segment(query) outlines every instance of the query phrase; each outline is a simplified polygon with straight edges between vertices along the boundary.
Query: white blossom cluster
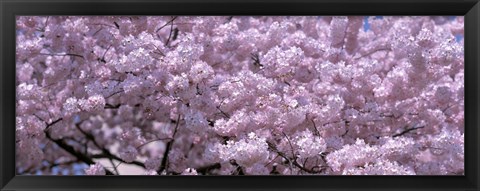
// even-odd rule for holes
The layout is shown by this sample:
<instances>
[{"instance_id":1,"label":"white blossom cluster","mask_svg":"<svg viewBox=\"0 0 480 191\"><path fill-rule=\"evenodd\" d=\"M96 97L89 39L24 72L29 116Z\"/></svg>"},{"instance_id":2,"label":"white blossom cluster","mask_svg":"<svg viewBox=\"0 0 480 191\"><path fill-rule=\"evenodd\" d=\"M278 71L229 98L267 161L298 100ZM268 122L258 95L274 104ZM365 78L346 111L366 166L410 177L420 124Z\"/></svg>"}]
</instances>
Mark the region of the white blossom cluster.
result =
<instances>
[{"instance_id":1,"label":"white blossom cluster","mask_svg":"<svg viewBox=\"0 0 480 191\"><path fill-rule=\"evenodd\" d=\"M85 170L85 174L88 175L105 175L106 173L104 168L101 164L97 163L97 164L90 165L90 167L89 168Z\"/></svg>"},{"instance_id":2,"label":"white blossom cluster","mask_svg":"<svg viewBox=\"0 0 480 191\"><path fill-rule=\"evenodd\" d=\"M106 102L103 96L98 94L89 97L86 99L77 99L73 97L67 99L62 108L66 111L65 112L71 115L72 115L81 111L92 112L96 112L103 111Z\"/></svg>"},{"instance_id":3,"label":"white blossom cluster","mask_svg":"<svg viewBox=\"0 0 480 191\"><path fill-rule=\"evenodd\" d=\"M251 166L257 163L262 163L267 161L269 156L268 146L266 142L265 138L260 138L254 133L249 133L247 137L237 142L233 141L227 141L227 144L221 147L219 151L220 153L220 159L227 161L234 159L239 165L246 166Z\"/></svg>"}]
</instances>

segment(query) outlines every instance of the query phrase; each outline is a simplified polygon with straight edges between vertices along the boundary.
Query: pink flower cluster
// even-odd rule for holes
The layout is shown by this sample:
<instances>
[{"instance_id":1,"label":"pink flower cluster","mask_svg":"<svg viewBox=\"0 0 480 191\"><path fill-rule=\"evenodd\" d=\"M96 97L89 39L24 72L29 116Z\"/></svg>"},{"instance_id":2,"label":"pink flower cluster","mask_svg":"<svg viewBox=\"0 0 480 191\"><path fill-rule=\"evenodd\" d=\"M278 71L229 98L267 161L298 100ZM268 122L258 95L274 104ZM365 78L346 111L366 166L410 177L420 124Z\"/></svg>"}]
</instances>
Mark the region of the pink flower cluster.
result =
<instances>
[{"instance_id":1,"label":"pink flower cluster","mask_svg":"<svg viewBox=\"0 0 480 191\"><path fill-rule=\"evenodd\" d=\"M61 174L122 175L124 165L142 169L139 175L266 175L273 174L298 175L464 175L464 76L463 17L420 16L400 17L317 16L261 17L239 16L207 16L193 17L171 16L18 16L17 24L16 67L17 71L16 168L19 174Z\"/></svg>"}]
</instances>

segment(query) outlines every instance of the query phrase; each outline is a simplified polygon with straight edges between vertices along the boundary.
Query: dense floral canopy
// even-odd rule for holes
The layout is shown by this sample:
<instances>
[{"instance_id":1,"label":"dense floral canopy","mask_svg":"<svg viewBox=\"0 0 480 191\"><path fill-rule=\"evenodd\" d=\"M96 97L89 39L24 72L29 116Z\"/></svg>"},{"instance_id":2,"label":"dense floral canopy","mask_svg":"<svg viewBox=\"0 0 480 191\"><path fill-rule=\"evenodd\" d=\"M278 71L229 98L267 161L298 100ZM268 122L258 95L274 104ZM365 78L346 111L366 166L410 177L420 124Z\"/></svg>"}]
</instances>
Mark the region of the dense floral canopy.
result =
<instances>
[{"instance_id":1,"label":"dense floral canopy","mask_svg":"<svg viewBox=\"0 0 480 191\"><path fill-rule=\"evenodd\" d=\"M16 168L18 174L55 174L122 175L126 166L138 167L144 175L261 175L272 174L295 175L443 175L464 174L464 76L463 17L255 17L107 16L19 16L17 22L16 69L17 73L16 118Z\"/></svg>"}]
</instances>

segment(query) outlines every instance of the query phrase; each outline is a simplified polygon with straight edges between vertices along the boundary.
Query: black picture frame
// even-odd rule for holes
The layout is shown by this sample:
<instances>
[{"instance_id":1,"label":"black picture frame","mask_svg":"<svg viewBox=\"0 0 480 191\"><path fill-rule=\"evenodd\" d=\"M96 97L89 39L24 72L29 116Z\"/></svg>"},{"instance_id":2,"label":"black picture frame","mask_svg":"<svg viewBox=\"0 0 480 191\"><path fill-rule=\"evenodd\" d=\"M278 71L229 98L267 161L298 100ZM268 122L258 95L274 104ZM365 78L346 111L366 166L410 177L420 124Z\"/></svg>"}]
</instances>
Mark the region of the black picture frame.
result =
<instances>
[{"instance_id":1,"label":"black picture frame","mask_svg":"<svg viewBox=\"0 0 480 191\"><path fill-rule=\"evenodd\" d=\"M480 3L476 0L308 0L154 0L0 0L0 59L0 138L0 190L6 190L172 190L457 190L468 191L479 190L479 147L478 110L480 106L478 101L479 75L480 15ZM15 26L15 15L465 15L465 134L465 176L201 176L197 177L169 176L15 176Z\"/></svg>"}]
</instances>

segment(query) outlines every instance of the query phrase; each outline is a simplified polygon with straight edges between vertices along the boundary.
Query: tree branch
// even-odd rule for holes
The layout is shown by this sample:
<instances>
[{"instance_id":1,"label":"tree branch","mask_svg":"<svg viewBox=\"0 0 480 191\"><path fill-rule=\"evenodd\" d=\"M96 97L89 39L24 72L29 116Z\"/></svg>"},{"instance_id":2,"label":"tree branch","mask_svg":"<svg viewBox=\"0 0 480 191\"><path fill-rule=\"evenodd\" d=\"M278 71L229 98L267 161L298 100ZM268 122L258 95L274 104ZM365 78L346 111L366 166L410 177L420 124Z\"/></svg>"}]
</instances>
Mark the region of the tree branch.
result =
<instances>
[{"instance_id":1,"label":"tree branch","mask_svg":"<svg viewBox=\"0 0 480 191\"><path fill-rule=\"evenodd\" d=\"M215 169L219 169L221 168L221 164L219 163L215 163L213 164L212 164L205 166L197 168L196 171L202 174L206 175L211 171Z\"/></svg>"},{"instance_id":2,"label":"tree branch","mask_svg":"<svg viewBox=\"0 0 480 191\"><path fill-rule=\"evenodd\" d=\"M408 128L401 132L396 134L392 135L393 139L395 137L401 136L409 132L417 129L423 128L426 126L420 126L416 127Z\"/></svg>"},{"instance_id":3,"label":"tree branch","mask_svg":"<svg viewBox=\"0 0 480 191\"><path fill-rule=\"evenodd\" d=\"M104 109L118 109L121 105L122 104L112 105L108 103L106 103L104 107Z\"/></svg>"},{"instance_id":4,"label":"tree branch","mask_svg":"<svg viewBox=\"0 0 480 191\"><path fill-rule=\"evenodd\" d=\"M89 157L80 152L77 152L73 147L69 145L62 139L53 139L49 131L51 126L56 123L57 123L63 119L61 118L49 124L47 124L47 128L44 131L45 134L47 138L48 139L53 142L55 143L61 148L74 156L79 160L89 165L95 164L95 162ZM106 174L109 175L114 175L112 172L107 169L105 169Z\"/></svg>"},{"instance_id":5,"label":"tree branch","mask_svg":"<svg viewBox=\"0 0 480 191\"><path fill-rule=\"evenodd\" d=\"M267 143L270 149L275 152L279 155L285 159L289 161L295 166L308 173L315 174L321 173L323 171L322 169L318 170L314 170L317 168L319 168L322 166L316 166L311 169L306 168L300 164L295 160L291 160L286 154L278 150L276 146L272 142L268 141L267 142Z\"/></svg>"},{"instance_id":6,"label":"tree branch","mask_svg":"<svg viewBox=\"0 0 480 191\"><path fill-rule=\"evenodd\" d=\"M162 26L158 29L156 30L156 34L157 33L166 26L171 23L173 23L173 21L178 17L176 16L174 17L169 21Z\"/></svg>"},{"instance_id":7,"label":"tree branch","mask_svg":"<svg viewBox=\"0 0 480 191\"><path fill-rule=\"evenodd\" d=\"M86 132L82 129L80 128L78 124L77 123L76 127L86 138L93 142L93 143L97 148L101 150L103 154L101 155L95 155L91 157L94 158L103 158L114 159L123 163L130 164L132 164L145 168L145 165L142 163L137 161L127 162L122 159L119 157L113 154L107 149L99 145L92 134Z\"/></svg>"},{"instance_id":8,"label":"tree branch","mask_svg":"<svg viewBox=\"0 0 480 191\"><path fill-rule=\"evenodd\" d=\"M168 38L166 42L165 41L165 46L169 46L168 45L172 36L173 30L173 21L177 18L175 15L175 18L174 16L170 22L170 30Z\"/></svg>"},{"instance_id":9,"label":"tree branch","mask_svg":"<svg viewBox=\"0 0 480 191\"><path fill-rule=\"evenodd\" d=\"M172 136L172 140L169 141L166 146L166 149L163 156L160 167L159 168L157 171L157 172L159 175L165 170L169 171L168 170L168 156L173 144L174 140L175 140L175 136L177 132L180 121L180 114L179 114L176 121L177 122Z\"/></svg>"}]
</instances>

